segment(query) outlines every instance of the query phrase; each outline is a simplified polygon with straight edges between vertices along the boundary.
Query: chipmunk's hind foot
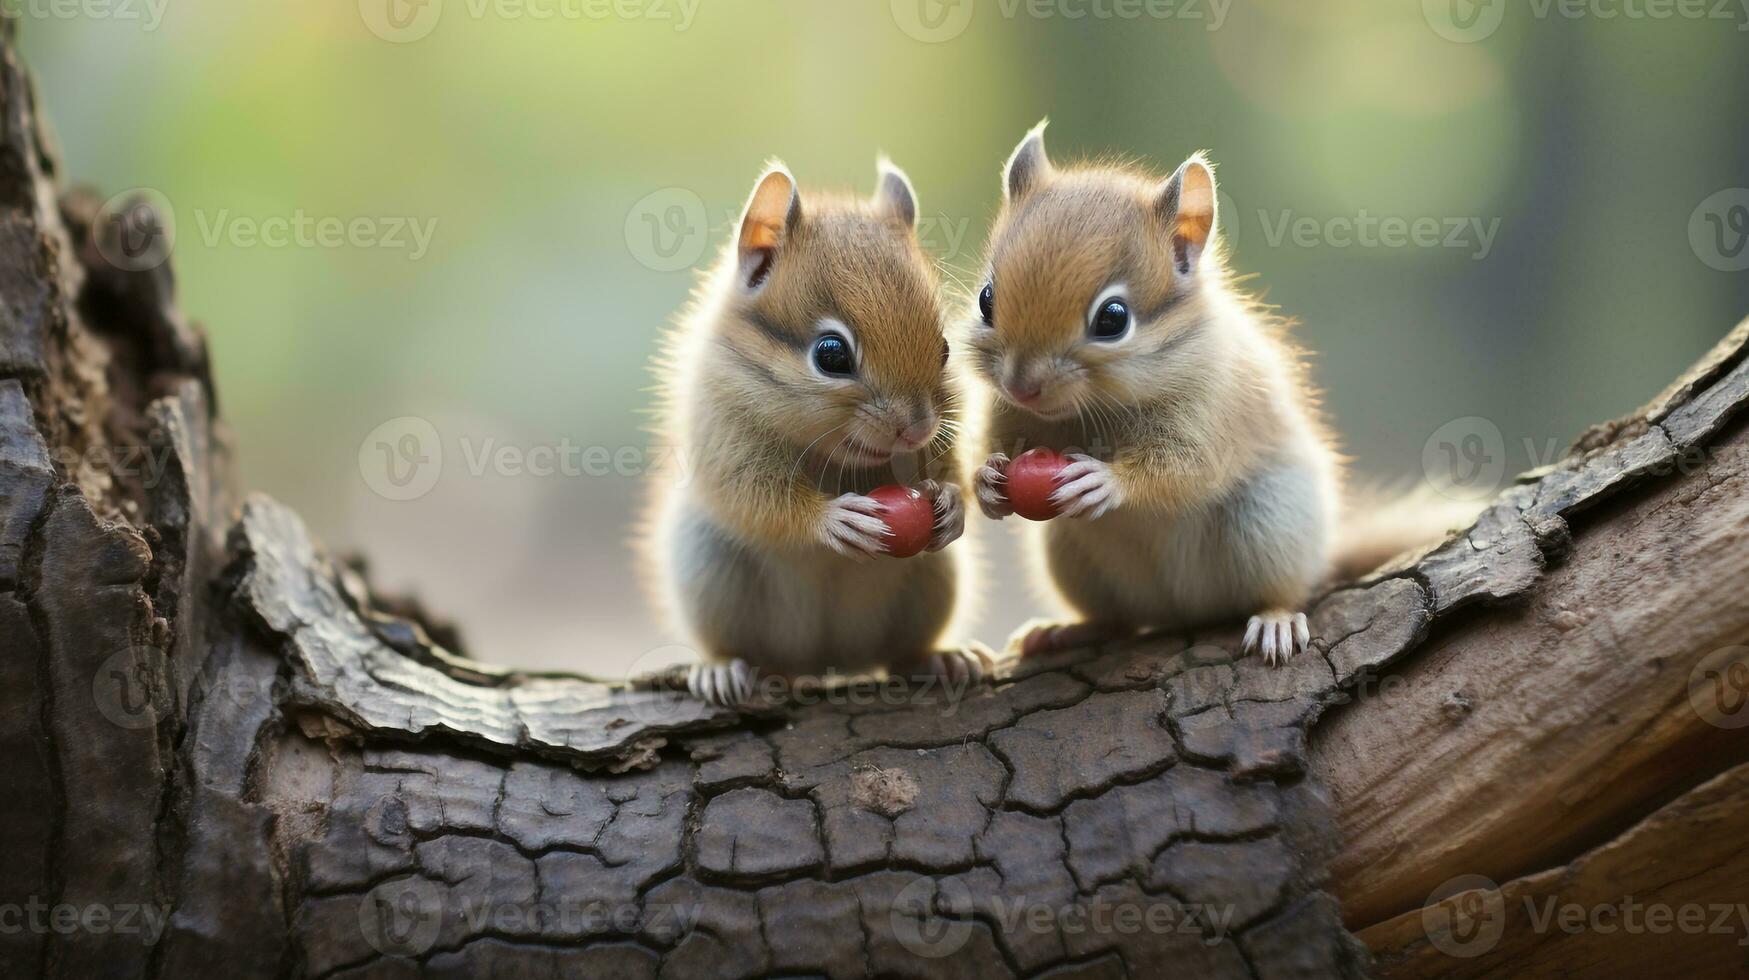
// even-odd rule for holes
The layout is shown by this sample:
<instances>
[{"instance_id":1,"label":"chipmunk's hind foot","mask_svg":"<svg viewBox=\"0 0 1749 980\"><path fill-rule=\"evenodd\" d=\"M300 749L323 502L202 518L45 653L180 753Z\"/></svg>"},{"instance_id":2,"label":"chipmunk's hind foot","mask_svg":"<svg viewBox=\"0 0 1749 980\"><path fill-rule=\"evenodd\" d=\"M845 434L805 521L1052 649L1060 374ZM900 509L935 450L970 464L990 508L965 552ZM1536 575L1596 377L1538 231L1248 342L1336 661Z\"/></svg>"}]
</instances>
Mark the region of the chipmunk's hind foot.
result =
<instances>
[{"instance_id":1,"label":"chipmunk's hind foot","mask_svg":"<svg viewBox=\"0 0 1749 980\"><path fill-rule=\"evenodd\" d=\"M687 688L692 697L713 705L734 708L743 708L762 703L757 671L744 660L737 658L726 663L693 664L688 673Z\"/></svg>"},{"instance_id":2,"label":"chipmunk's hind foot","mask_svg":"<svg viewBox=\"0 0 1749 980\"><path fill-rule=\"evenodd\" d=\"M1265 663L1271 666L1281 666L1298 654L1305 652L1309 645L1310 635L1306 614L1279 609L1266 611L1250 617L1243 642L1242 650L1244 654L1260 653Z\"/></svg>"},{"instance_id":3,"label":"chipmunk's hind foot","mask_svg":"<svg viewBox=\"0 0 1749 980\"><path fill-rule=\"evenodd\" d=\"M913 680L940 679L944 685L960 690L981 684L994 675L995 659L992 653L980 644L973 643L961 648L935 651L891 668L890 672Z\"/></svg>"},{"instance_id":4,"label":"chipmunk's hind foot","mask_svg":"<svg viewBox=\"0 0 1749 980\"><path fill-rule=\"evenodd\" d=\"M1009 649L1022 657L1034 656L1093 646L1118 637L1122 631L1107 625L1087 622L1061 623L1035 621L1021 628L1009 642Z\"/></svg>"}]
</instances>

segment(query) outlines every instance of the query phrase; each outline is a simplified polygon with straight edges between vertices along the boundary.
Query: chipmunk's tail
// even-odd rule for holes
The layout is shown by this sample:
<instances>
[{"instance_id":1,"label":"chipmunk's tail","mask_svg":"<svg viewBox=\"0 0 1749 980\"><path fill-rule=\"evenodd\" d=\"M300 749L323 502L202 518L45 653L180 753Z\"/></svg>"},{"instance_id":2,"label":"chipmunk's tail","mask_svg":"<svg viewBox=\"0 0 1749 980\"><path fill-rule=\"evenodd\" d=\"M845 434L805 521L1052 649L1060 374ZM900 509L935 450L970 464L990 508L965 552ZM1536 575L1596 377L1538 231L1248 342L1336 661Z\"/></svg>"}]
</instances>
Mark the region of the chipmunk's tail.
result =
<instances>
[{"instance_id":1,"label":"chipmunk's tail","mask_svg":"<svg viewBox=\"0 0 1749 980\"><path fill-rule=\"evenodd\" d=\"M1443 494L1430 485L1422 484L1408 489L1372 487L1351 488L1345 498L1333 569L1338 581L1364 576L1394 558L1441 543L1450 534L1469 527L1490 502L1485 499L1457 499Z\"/></svg>"}]
</instances>

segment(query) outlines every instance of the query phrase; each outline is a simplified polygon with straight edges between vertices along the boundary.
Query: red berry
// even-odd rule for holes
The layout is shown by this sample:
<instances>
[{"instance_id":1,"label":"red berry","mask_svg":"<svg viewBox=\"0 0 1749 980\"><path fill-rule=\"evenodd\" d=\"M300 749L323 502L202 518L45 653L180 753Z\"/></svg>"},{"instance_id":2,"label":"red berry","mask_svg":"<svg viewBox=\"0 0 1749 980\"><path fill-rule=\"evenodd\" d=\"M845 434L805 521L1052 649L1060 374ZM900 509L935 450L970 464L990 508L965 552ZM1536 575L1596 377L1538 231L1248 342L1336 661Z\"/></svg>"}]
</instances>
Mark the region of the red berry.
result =
<instances>
[{"instance_id":1,"label":"red berry","mask_svg":"<svg viewBox=\"0 0 1749 980\"><path fill-rule=\"evenodd\" d=\"M1058 473L1070 463L1066 457L1050 449L1041 447L1030 450L1011 460L1006 469L1005 493L1015 513L1024 518L1036 521L1048 520L1060 514L1060 506L1050 498L1058 487Z\"/></svg>"},{"instance_id":2,"label":"red berry","mask_svg":"<svg viewBox=\"0 0 1749 980\"><path fill-rule=\"evenodd\" d=\"M895 557L904 558L913 556L924 550L932 539L935 516L931 501L916 489L894 485L886 485L873 490L867 495L882 504L881 518L889 527L892 534L884 539L886 552Z\"/></svg>"}]
</instances>

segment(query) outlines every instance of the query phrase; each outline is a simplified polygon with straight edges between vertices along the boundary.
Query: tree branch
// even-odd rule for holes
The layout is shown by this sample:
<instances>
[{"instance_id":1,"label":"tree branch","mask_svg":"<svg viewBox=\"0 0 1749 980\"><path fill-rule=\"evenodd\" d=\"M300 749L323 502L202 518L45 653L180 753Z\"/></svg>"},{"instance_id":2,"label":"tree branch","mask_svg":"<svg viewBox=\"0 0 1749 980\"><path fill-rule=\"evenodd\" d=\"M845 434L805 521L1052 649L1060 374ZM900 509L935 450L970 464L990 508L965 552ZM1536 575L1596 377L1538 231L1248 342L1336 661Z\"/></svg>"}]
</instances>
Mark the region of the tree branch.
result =
<instances>
[{"instance_id":1,"label":"tree branch","mask_svg":"<svg viewBox=\"0 0 1749 980\"><path fill-rule=\"evenodd\" d=\"M1620 949L1620 938L1541 931L1512 904L1493 947L1474 959L1450 956L1428 894L1453 874L1493 875L1501 902L1630 888L1682 900L1726 894L1743 791L1743 747L1689 698L1747 628L1741 409L1749 400L1748 325L1639 415L1591 432L1567 459L1509 489L1468 531L1321 599L1311 614L1315 653L1277 671L1238 656L1237 628L1159 636L1005 665L994 684L965 694L875 680L827 686L772 714L739 716L661 688L492 668L438 642L445 634L325 556L293 512L264 497L241 498L199 337L178 312L168 265L116 267L113 211L85 193L60 196L7 25L0 63L0 637L0 744L9 750L0 820L12 859L0 869L0 893L47 908L101 909L107 925L0 932L0 957L19 974L373 976L531 973L669 977L770 975L1359 976L1368 963L1343 920L1400 976L1483 970L1502 961L1721 964L1718 944ZM1683 865L1665 860L1687 835L1722 838ZM124 465L138 452L165 461L161 473ZM155 220L144 206L124 209L136 233Z\"/></svg>"}]
</instances>

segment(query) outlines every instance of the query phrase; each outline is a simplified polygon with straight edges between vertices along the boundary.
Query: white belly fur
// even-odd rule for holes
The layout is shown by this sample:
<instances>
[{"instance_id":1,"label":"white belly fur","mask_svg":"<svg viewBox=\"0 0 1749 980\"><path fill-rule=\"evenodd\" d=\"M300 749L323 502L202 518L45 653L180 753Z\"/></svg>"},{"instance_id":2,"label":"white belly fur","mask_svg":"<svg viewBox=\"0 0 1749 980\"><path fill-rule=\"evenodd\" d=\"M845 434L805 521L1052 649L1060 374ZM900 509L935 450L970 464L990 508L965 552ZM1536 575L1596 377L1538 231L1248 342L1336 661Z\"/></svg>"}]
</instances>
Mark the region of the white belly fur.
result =
<instances>
[{"instance_id":1,"label":"white belly fur","mask_svg":"<svg viewBox=\"0 0 1749 980\"><path fill-rule=\"evenodd\" d=\"M1178 514L1121 506L1097 520L1055 520L1039 528L1036 547L1057 593L1073 609L1090 620L1136 627L1179 627L1239 618L1273 605L1300 603L1325 573L1329 563L1334 491L1327 469L1315 461L1281 462L1253 477L1228 496L1204 508Z\"/></svg>"},{"instance_id":2,"label":"white belly fur","mask_svg":"<svg viewBox=\"0 0 1749 980\"><path fill-rule=\"evenodd\" d=\"M827 671L860 672L932 651L953 618L962 541L941 552L904 559L879 558L860 563L841 556L823 546L780 550L737 543L692 503L678 498L665 518L667 537L666 579L676 609L707 660L740 658L757 667L789 674L813 674Z\"/></svg>"}]
</instances>

